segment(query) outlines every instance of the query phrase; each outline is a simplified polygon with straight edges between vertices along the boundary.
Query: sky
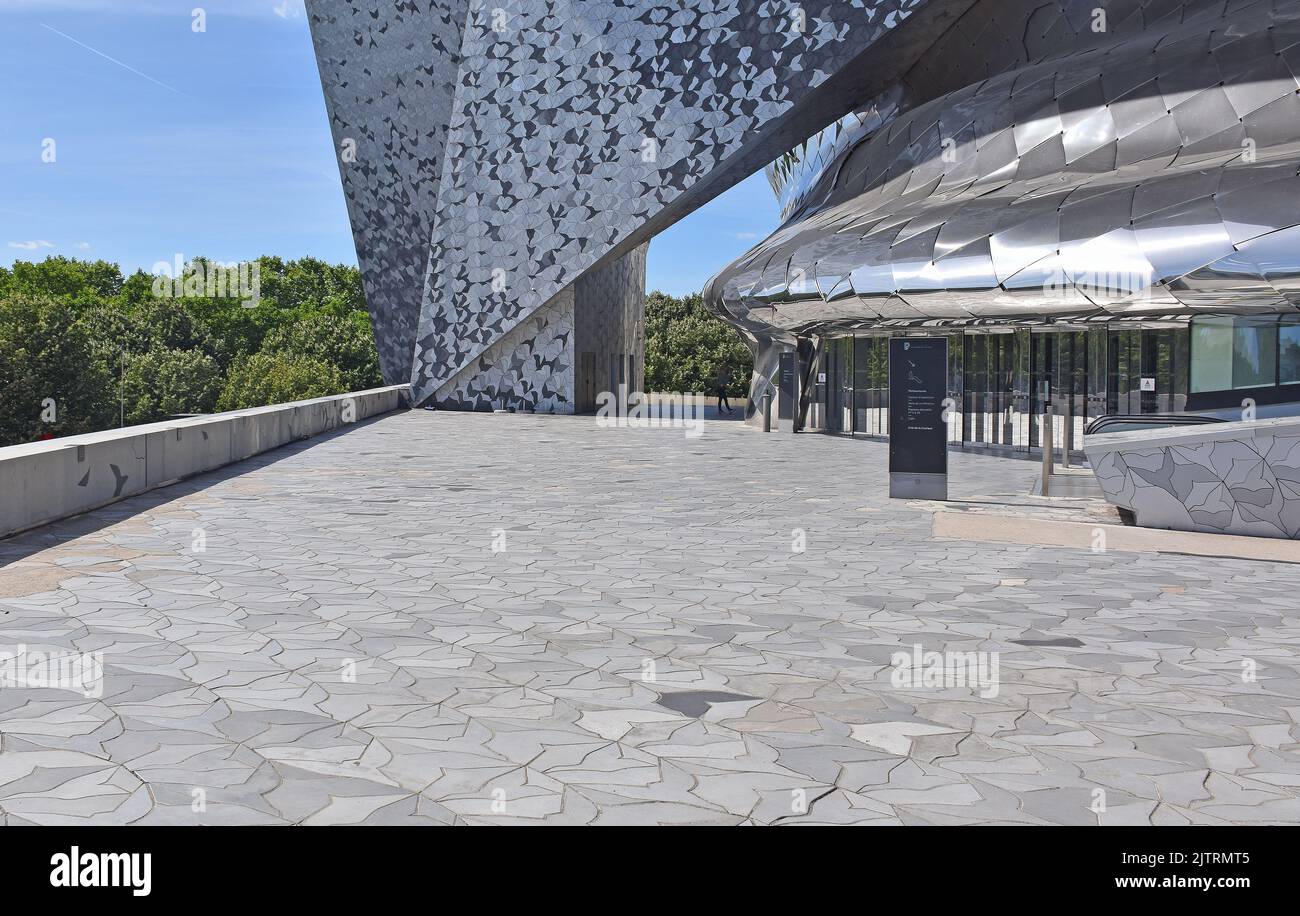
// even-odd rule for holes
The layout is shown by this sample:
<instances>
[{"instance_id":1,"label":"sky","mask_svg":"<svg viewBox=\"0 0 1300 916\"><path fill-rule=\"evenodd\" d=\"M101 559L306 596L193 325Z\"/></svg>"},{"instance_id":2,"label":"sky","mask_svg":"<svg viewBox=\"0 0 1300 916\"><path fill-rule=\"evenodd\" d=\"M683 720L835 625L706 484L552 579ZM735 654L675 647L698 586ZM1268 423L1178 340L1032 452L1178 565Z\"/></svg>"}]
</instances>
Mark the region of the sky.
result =
<instances>
[{"instance_id":1,"label":"sky","mask_svg":"<svg viewBox=\"0 0 1300 916\"><path fill-rule=\"evenodd\" d=\"M357 263L302 0L0 0L0 181L0 265L57 255L114 261L126 272L200 255L228 262L264 254ZM764 177L757 173L657 237L650 246L647 287L677 295L700 290L707 279L777 226L778 205ZM195 31L194 9L205 11L204 31Z\"/></svg>"}]
</instances>

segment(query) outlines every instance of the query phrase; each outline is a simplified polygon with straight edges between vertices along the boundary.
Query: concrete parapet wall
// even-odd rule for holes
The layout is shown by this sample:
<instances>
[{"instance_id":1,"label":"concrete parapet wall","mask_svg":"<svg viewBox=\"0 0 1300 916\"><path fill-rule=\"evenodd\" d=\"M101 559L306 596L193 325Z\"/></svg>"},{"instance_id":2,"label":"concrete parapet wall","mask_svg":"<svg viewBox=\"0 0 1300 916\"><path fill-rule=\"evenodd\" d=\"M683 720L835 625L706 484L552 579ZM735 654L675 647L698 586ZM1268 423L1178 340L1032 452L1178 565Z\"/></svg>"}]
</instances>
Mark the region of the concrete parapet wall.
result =
<instances>
[{"instance_id":1,"label":"concrete parapet wall","mask_svg":"<svg viewBox=\"0 0 1300 916\"><path fill-rule=\"evenodd\" d=\"M0 449L0 537L93 509L193 475L236 462L296 440L302 440L375 415L394 410L409 403L409 385L399 385L340 395L112 430Z\"/></svg>"}]
</instances>

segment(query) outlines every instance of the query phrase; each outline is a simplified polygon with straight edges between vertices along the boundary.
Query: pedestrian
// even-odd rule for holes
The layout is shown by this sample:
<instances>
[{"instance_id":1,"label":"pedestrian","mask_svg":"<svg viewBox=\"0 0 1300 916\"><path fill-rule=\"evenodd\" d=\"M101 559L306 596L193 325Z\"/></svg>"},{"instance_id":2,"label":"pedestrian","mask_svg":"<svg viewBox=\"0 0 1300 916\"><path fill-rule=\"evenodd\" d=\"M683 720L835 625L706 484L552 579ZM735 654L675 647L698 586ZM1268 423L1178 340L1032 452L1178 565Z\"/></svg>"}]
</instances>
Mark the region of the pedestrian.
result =
<instances>
[{"instance_id":1,"label":"pedestrian","mask_svg":"<svg viewBox=\"0 0 1300 916\"><path fill-rule=\"evenodd\" d=\"M719 412L724 412L730 415L731 409L727 395L727 389L731 380L731 371L727 365L723 364L718 368L716 377L718 404Z\"/></svg>"}]
</instances>

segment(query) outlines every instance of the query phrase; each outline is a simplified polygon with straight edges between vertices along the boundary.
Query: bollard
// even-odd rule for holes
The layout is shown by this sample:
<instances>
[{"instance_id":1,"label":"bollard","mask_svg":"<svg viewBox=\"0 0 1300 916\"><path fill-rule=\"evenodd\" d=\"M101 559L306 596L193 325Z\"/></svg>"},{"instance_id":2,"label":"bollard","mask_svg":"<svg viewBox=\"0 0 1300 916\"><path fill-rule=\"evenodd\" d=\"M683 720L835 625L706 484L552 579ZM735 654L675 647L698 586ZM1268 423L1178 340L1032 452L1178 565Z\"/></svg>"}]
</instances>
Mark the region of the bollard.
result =
<instances>
[{"instance_id":1,"label":"bollard","mask_svg":"<svg viewBox=\"0 0 1300 916\"><path fill-rule=\"evenodd\" d=\"M772 394L770 386L764 393L763 398L763 432L771 432L771 410Z\"/></svg>"},{"instance_id":2,"label":"bollard","mask_svg":"<svg viewBox=\"0 0 1300 916\"><path fill-rule=\"evenodd\" d=\"M1051 403L1047 402L1044 406L1043 420L1040 435L1042 450L1042 496L1050 496L1050 482L1053 471L1052 467L1053 457L1053 409Z\"/></svg>"},{"instance_id":3,"label":"bollard","mask_svg":"<svg viewBox=\"0 0 1300 916\"><path fill-rule=\"evenodd\" d=\"M1073 427L1072 394L1067 394L1063 416L1063 444L1062 465L1066 470L1071 467L1070 453L1073 446Z\"/></svg>"}]
</instances>

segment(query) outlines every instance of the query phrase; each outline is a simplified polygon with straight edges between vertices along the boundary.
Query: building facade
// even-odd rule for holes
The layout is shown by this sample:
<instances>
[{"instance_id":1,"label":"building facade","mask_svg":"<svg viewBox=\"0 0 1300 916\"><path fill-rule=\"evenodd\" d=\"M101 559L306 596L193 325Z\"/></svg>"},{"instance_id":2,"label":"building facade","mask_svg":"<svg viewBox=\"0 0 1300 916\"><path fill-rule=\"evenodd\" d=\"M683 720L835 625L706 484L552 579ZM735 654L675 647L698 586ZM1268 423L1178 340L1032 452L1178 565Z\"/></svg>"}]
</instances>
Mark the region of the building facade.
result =
<instances>
[{"instance_id":1,"label":"building facade","mask_svg":"<svg viewBox=\"0 0 1300 916\"><path fill-rule=\"evenodd\" d=\"M1105 414L1196 411L1239 416L1245 403L1262 415L1293 411L1300 398L1300 178L1300 4L1198 2L1026 3L989 1L974 4L883 92L863 99L855 111L772 164L768 171L784 207L780 228L711 281L706 299L717 312L738 326L759 352L759 372L771 376L783 351L798 357L803 424L840 434L886 435L887 337L899 334L949 335L950 440L992 447L1037 448L1044 382L1057 414L1069 413L1055 444L1080 446L1086 420Z\"/></svg>"},{"instance_id":2,"label":"building facade","mask_svg":"<svg viewBox=\"0 0 1300 916\"><path fill-rule=\"evenodd\" d=\"M464 409L590 410L599 391L641 387L645 248L652 236L765 164L784 207L781 227L710 282L705 298L756 350L755 396L776 380L784 353L797 383L792 421L835 432L884 436L885 338L896 333L950 335L951 439L994 447L1035 448L1044 384L1074 443L1088 419L1106 413L1239 410L1247 398L1264 414L1292 409L1299 375L1300 218L1300 4L1288 0L755 0L307 0L310 23L385 381L410 382L417 403Z\"/></svg>"},{"instance_id":3,"label":"building facade","mask_svg":"<svg viewBox=\"0 0 1300 916\"><path fill-rule=\"evenodd\" d=\"M512 407L570 412L587 405L614 377L640 386L639 316L644 294L644 246L652 236L851 109L861 94L868 53L879 53L881 76L953 23L954 5L914 0L437 0L308 0L306 4L356 245L386 382L410 382L416 403L468 409Z\"/></svg>"}]
</instances>

